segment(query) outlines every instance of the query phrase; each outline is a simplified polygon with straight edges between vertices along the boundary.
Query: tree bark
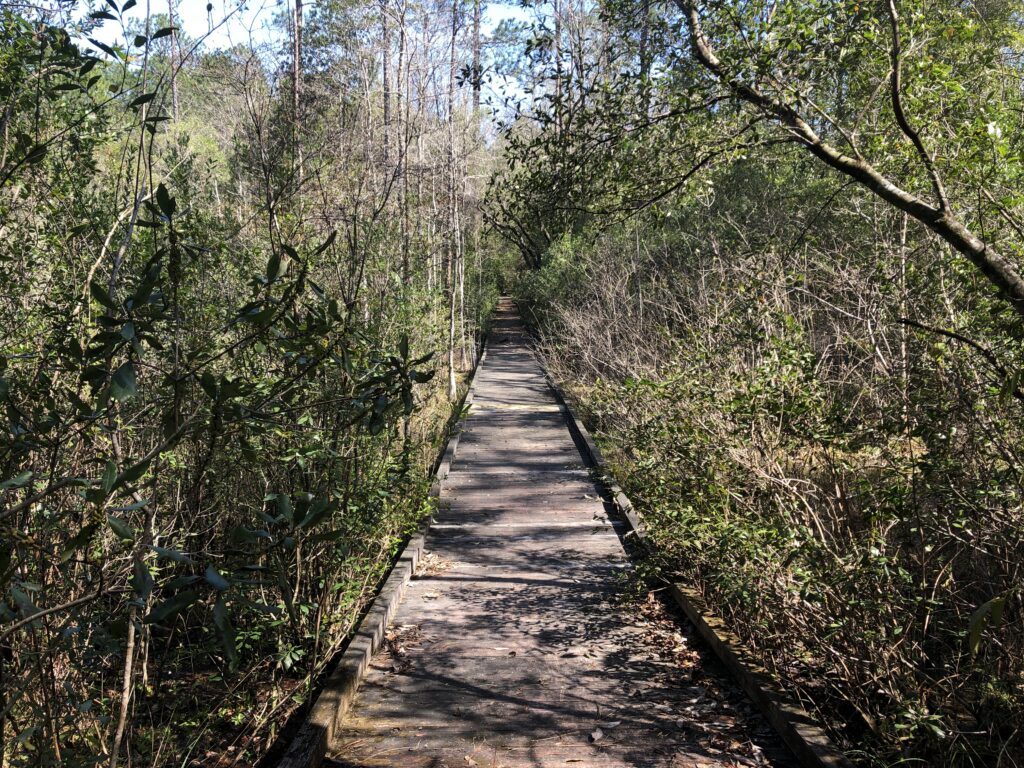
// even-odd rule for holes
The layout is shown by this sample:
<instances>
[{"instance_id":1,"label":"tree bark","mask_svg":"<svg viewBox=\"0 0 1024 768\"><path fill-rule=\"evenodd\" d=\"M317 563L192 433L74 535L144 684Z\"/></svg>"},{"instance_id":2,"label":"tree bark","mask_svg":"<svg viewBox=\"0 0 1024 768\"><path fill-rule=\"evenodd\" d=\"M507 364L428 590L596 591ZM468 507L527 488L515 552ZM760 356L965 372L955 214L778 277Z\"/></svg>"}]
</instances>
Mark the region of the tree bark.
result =
<instances>
[{"instance_id":1,"label":"tree bark","mask_svg":"<svg viewBox=\"0 0 1024 768\"><path fill-rule=\"evenodd\" d=\"M392 107L391 58L391 27L388 15L388 0L380 0L381 29L382 37L382 77L383 145L385 174L390 167Z\"/></svg>"},{"instance_id":2,"label":"tree bark","mask_svg":"<svg viewBox=\"0 0 1024 768\"><path fill-rule=\"evenodd\" d=\"M177 121L179 116L179 100L177 84L177 70L179 57L177 39L174 0L168 0L168 10L169 26L171 27L170 42L170 81L172 96L172 115L174 120Z\"/></svg>"},{"instance_id":3,"label":"tree bark","mask_svg":"<svg viewBox=\"0 0 1024 768\"><path fill-rule=\"evenodd\" d=\"M302 129L301 122L302 74L303 28L303 0L295 0L293 10L292 93L292 136L293 150L295 154L295 184L297 192L301 190L303 178L303 157L300 138Z\"/></svg>"},{"instance_id":4,"label":"tree bark","mask_svg":"<svg viewBox=\"0 0 1024 768\"><path fill-rule=\"evenodd\" d=\"M457 384L455 368L456 306L455 275L455 263L458 253L458 222L454 109L455 101L456 52L458 23L458 0L453 0L451 8L451 31L447 98L448 168L448 219L449 229L447 241L447 262L445 270L445 290L448 307L448 347L447 351L448 373L448 398L454 401L457 394Z\"/></svg>"},{"instance_id":5,"label":"tree bark","mask_svg":"<svg viewBox=\"0 0 1024 768\"><path fill-rule=\"evenodd\" d=\"M473 13L472 71L473 109L475 113L480 109L482 81L481 50L481 0L474 0Z\"/></svg>"}]
</instances>

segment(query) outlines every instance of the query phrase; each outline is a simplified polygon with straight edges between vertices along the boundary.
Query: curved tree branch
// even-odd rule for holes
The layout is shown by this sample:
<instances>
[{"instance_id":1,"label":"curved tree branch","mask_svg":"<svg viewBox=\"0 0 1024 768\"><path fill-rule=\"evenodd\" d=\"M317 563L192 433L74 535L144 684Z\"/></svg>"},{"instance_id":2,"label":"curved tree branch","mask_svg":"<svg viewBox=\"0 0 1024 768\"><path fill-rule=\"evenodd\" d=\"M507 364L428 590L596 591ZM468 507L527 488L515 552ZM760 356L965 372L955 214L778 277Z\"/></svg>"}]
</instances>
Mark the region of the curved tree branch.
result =
<instances>
[{"instance_id":1,"label":"curved tree branch","mask_svg":"<svg viewBox=\"0 0 1024 768\"><path fill-rule=\"evenodd\" d=\"M949 204L945 189L932 157L925 147L918 131L912 127L903 107L902 98L902 54L898 11L895 0L888 0L888 8L892 37L892 43L890 51L891 66L890 85L892 107L897 124L914 146L930 178L941 211L949 211Z\"/></svg>"},{"instance_id":2,"label":"curved tree branch","mask_svg":"<svg viewBox=\"0 0 1024 768\"><path fill-rule=\"evenodd\" d=\"M718 58L704 30L696 2L692 0L674 0L686 19L692 52L696 61L731 91L734 96L758 109L783 126L813 155L830 167L852 178L882 199L926 226L966 258L1006 297L1018 314L1024 317L1024 279L1013 262L977 236L957 218L949 208L936 207L901 187L864 159L849 156L822 139L806 120L792 107L762 92L755 86L739 78Z\"/></svg>"}]
</instances>

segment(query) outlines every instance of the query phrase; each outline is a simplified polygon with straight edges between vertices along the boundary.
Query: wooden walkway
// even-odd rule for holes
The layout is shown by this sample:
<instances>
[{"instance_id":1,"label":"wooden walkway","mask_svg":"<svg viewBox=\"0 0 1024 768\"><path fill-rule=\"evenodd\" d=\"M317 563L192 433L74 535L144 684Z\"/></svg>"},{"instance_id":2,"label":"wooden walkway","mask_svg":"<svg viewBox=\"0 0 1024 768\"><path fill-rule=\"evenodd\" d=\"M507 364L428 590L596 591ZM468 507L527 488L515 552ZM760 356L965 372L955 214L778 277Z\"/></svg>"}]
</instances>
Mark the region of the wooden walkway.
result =
<instances>
[{"instance_id":1,"label":"wooden walkway","mask_svg":"<svg viewBox=\"0 0 1024 768\"><path fill-rule=\"evenodd\" d=\"M389 632L386 649L375 657L357 698L329 752L333 766L391 766L437 768L548 766L790 766L789 760L760 718L719 672L709 671L687 630L636 585L618 533L572 439L560 407L524 337L512 305L503 303L485 363L476 378L474 402L426 544L429 553L408 589Z\"/></svg>"}]
</instances>

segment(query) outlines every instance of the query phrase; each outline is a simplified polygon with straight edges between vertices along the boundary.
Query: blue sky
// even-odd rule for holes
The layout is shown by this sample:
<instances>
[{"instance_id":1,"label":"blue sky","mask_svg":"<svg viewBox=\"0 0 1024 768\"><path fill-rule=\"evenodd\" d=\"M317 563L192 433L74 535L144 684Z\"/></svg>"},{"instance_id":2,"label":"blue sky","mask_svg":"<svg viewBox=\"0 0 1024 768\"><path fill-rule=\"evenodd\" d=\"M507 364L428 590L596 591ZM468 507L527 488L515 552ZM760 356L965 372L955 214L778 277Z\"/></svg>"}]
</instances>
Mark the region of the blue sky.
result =
<instances>
[{"instance_id":1,"label":"blue sky","mask_svg":"<svg viewBox=\"0 0 1024 768\"><path fill-rule=\"evenodd\" d=\"M208 49L223 48L237 44L262 43L271 40L281 30L273 30L271 26L275 15L284 7L283 0L212 0L213 10L207 14L207 0L179 0L177 5L178 23L189 37L196 39L209 34L204 43ZM505 2L491 2L487 4L483 25L484 32L489 34L504 18L526 19L526 11L514 4ZM125 13L125 20L140 20L146 17L147 6L153 14L167 14L167 0L139 0L138 5ZM120 32L115 23L108 22L93 36L106 43L117 42ZM315 0L305 0L305 8L315 6ZM210 30L211 20L214 28Z\"/></svg>"}]
</instances>

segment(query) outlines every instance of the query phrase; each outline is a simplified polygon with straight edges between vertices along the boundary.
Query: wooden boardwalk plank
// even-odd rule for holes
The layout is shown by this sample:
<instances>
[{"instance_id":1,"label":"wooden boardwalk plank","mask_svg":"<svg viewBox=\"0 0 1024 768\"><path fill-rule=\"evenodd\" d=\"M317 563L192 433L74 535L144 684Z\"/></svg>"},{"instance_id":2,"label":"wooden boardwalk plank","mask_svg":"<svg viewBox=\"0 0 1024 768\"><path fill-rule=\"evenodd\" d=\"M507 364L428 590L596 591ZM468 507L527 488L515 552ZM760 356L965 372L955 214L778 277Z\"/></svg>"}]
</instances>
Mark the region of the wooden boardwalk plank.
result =
<instances>
[{"instance_id":1,"label":"wooden boardwalk plank","mask_svg":"<svg viewBox=\"0 0 1024 768\"><path fill-rule=\"evenodd\" d=\"M635 580L614 523L573 442L560 405L548 385L512 307L505 304L475 385L473 405L426 544L427 553L397 612L385 650L375 656L354 704L329 749L334 766L399 766L403 768L573 766L620 768L627 766L790 766L769 729L719 676L704 673L686 635L668 618L648 615L628 588Z\"/></svg>"}]
</instances>

